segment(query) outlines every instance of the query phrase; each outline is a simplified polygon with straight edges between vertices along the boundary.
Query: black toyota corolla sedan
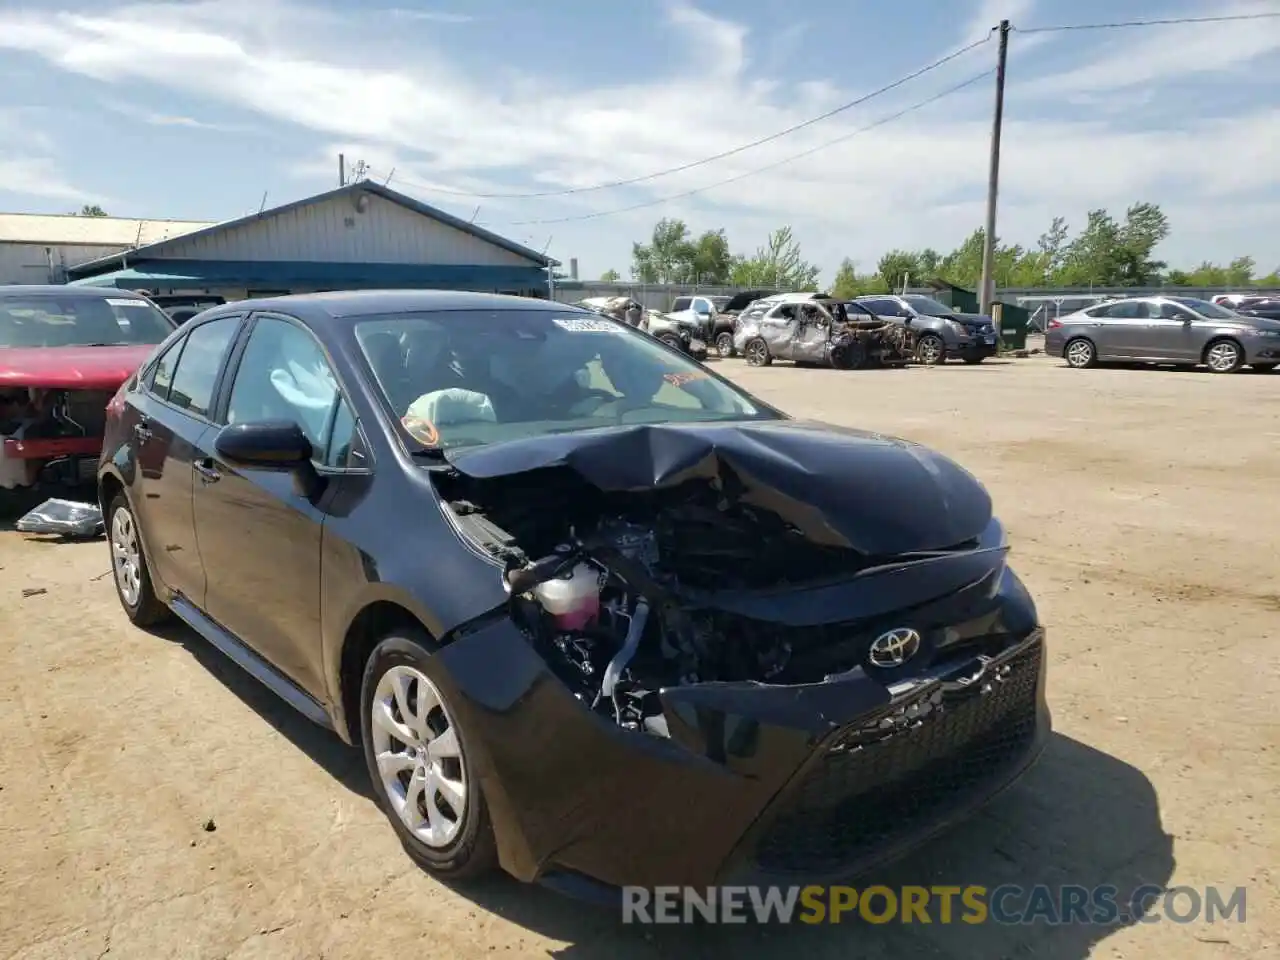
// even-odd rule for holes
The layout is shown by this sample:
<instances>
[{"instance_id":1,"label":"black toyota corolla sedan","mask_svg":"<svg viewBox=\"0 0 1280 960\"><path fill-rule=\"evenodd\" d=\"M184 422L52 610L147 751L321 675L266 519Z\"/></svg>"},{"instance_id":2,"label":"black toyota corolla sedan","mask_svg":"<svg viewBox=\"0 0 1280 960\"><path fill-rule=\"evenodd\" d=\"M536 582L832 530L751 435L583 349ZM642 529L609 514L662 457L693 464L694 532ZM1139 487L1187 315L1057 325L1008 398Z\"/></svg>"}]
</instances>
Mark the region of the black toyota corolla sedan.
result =
<instances>
[{"instance_id":1,"label":"black toyota corolla sedan","mask_svg":"<svg viewBox=\"0 0 1280 960\"><path fill-rule=\"evenodd\" d=\"M1006 562L1007 540L981 484L949 459L907 441L792 419L678 352L612 319L547 301L464 293L385 291L287 297L218 305L174 332L111 400L99 482L117 590L127 616L141 626L173 614L304 714L363 750L377 797L412 858L440 875L471 876L493 866L585 895L627 885L818 881L856 875L964 816L1021 774L1038 754L1051 723L1044 696L1045 642L1032 599Z\"/></svg>"}]
</instances>

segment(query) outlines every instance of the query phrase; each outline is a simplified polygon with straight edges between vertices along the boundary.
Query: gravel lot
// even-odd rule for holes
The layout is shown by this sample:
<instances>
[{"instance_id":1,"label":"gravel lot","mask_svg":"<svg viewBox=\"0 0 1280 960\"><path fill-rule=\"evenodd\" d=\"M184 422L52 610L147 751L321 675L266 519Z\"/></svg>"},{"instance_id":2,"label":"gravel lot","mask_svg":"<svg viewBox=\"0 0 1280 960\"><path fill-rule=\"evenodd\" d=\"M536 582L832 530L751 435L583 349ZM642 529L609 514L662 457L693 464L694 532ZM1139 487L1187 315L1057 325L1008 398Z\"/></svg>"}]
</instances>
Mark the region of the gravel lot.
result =
<instances>
[{"instance_id":1,"label":"gravel lot","mask_svg":"<svg viewBox=\"0 0 1280 960\"><path fill-rule=\"evenodd\" d=\"M25 958L326 957L517 955L614 958L680 956L842 957L1236 958L1278 955L1280 824L1280 641L1280 554L1273 525L1280 486L1280 374L1223 376L1160 370L1069 370L1043 357L969 367L852 373L721 363L718 368L790 412L907 436L953 455L987 483L1010 530L1017 567L1037 597L1051 640L1050 696L1057 733L1040 765L977 818L876 879L889 883L1214 884L1249 887L1245 925L1160 923L1116 928L871 925L761 930L621 927L613 916L501 878L467 890L452 890L413 868L369 798L359 756L288 710L182 627L157 636L128 627L113 593L105 544L47 543L0 531L0 619L0 956Z\"/></svg>"}]
</instances>

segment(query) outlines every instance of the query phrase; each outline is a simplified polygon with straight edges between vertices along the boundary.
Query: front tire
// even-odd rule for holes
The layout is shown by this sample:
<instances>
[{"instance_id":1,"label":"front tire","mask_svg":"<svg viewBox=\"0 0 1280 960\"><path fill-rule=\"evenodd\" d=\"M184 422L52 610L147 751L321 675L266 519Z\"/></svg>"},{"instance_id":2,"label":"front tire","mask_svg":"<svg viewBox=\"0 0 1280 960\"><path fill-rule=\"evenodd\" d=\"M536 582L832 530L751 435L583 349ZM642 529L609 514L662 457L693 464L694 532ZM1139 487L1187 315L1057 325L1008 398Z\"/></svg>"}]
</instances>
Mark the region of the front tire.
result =
<instances>
[{"instance_id":1,"label":"front tire","mask_svg":"<svg viewBox=\"0 0 1280 960\"><path fill-rule=\"evenodd\" d=\"M744 353L749 366L761 367L770 365L773 359L769 352L767 343L761 338L757 337L747 342L744 346Z\"/></svg>"},{"instance_id":2,"label":"front tire","mask_svg":"<svg viewBox=\"0 0 1280 960\"><path fill-rule=\"evenodd\" d=\"M715 338L715 345L718 355L722 359L727 359L732 358L735 354L733 343L733 337L732 333L726 332L722 332Z\"/></svg>"},{"instance_id":3,"label":"front tire","mask_svg":"<svg viewBox=\"0 0 1280 960\"><path fill-rule=\"evenodd\" d=\"M1212 343L1205 349L1204 362L1212 373L1219 374L1227 374L1237 372L1243 364L1243 351L1235 341L1229 340L1220 340Z\"/></svg>"},{"instance_id":4,"label":"front tire","mask_svg":"<svg viewBox=\"0 0 1280 960\"><path fill-rule=\"evenodd\" d=\"M113 579L120 603L131 622L140 627L147 627L161 622L169 617L170 611L157 597L141 543L141 538L129 503L124 493L118 493L109 504L105 525L111 554Z\"/></svg>"},{"instance_id":5,"label":"front tire","mask_svg":"<svg viewBox=\"0 0 1280 960\"><path fill-rule=\"evenodd\" d=\"M671 348L681 352L687 352L679 337L671 334L659 336L659 340Z\"/></svg>"},{"instance_id":6,"label":"front tire","mask_svg":"<svg viewBox=\"0 0 1280 960\"><path fill-rule=\"evenodd\" d=\"M469 756L467 737L442 691L428 676L431 642L424 633L402 630L381 640L370 655L363 676L361 695L362 744L375 795L409 856L424 869L443 877L466 879L486 874L497 866L496 845L487 808Z\"/></svg>"},{"instance_id":7,"label":"front tire","mask_svg":"<svg viewBox=\"0 0 1280 960\"><path fill-rule=\"evenodd\" d=\"M926 365L939 365L945 362L946 356L945 344L941 338L931 333L926 333L918 339L915 352L917 362Z\"/></svg>"}]
</instances>

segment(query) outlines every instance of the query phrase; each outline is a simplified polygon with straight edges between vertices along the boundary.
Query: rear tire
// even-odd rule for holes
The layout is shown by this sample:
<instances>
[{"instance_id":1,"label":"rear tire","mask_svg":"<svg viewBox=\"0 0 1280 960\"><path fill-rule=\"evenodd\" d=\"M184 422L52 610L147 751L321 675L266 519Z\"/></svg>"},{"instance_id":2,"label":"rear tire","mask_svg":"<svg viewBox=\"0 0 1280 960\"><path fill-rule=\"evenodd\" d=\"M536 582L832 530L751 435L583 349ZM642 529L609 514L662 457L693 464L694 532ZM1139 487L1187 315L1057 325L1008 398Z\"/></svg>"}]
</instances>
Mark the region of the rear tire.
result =
<instances>
[{"instance_id":1,"label":"rear tire","mask_svg":"<svg viewBox=\"0 0 1280 960\"><path fill-rule=\"evenodd\" d=\"M1063 355L1069 367L1081 369L1094 367L1097 363L1097 355L1095 345L1086 338L1080 337L1070 341L1064 346Z\"/></svg>"},{"instance_id":2,"label":"rear tire","mask_svg":"<svg viewBox=\"0 0 1280 960\"><path fill-rule=\"evenodd\" d=\"M1205 349L1203 361L1212 373L1219 374L1235 373L1243 364L1244 355L1240 345L1233 340L1221 339L1210 343Z\"/></svg>"},{"instance_id":3,"label":"rear tire","mask_svg":"<svg viewBox=\"0 0 1280 960\"><path fill-rule=\"evenodd\" d=\"M721 332L715 339L715 346L718 354L721 359L728 359L734 357L736 353L733 344L733 337L732 333L726 332Z\"/></svg>"},{"instance_id":4,"label":"rear tire","mask_svg":"<svg viewBox=\"0 0 1280 960\"><path fill-rule=\"evenodd\" d=\"M105 524L112 565L113 580L120 603L131 622L138 627L148 627L159 623L170 617L170 610L156 595L135 519L125 493L118 493L109 504Z\"/></svg>"},{"instance_id":5,"label":"rear tire","mask_svg":"<svg viewBox=\"0 0 1280 960\"><path fill-rule=\"evenodd\" d=\"M470 755L468 737L442 690L430 680L427 668L433 644L425 632L402 628L382 639L370 654L363 676L361 692L362 745L375 796L410 858L426 870L441 877L462 880L483 876L498 867L496 843L488 811Z\"/></svg>"},{"instance_id":6,"label":"rear tire","mask_svg":"<svg viewBox=\"0 0 1280 960\"><path fill-rule=\"evenodd\" d=\"M769 366L774 361L769 352L768 345L762 338L757 337L748 341L744 346L744 352L748 365L759 367Z\"/></svg>"}]
</instances>

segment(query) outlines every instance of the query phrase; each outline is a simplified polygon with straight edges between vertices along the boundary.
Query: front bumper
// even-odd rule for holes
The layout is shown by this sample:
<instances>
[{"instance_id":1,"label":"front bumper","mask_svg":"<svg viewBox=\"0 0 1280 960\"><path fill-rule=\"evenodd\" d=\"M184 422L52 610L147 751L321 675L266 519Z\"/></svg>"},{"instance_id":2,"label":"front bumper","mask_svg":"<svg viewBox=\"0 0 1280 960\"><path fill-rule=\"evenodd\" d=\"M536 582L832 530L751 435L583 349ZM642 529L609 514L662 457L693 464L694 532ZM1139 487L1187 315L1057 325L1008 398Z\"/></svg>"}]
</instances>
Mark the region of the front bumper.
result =
<instances>
[{"instance_id":1,"label":"front bumper","mask_svg":"<svg viewBox=\"0 0 1280 960\"><path fill-rule=\"evenodd\" d=\"M855 875L896 856L971 812L1018 777L1037 756L1052 725L1045 699L1045 638L1019 580L1004 568L980 615L938 633L946 669L892 684L858 668L819 683L796 686L709 683L663 690L662 699L671 739L625 731L578 702L504 615L445 645L432 661L433 677L454 705L494 826L502 866L519 879L575 888L762 882L816 883Z\"/></svg>"},{"instance_id":2,"label":"front bumper","mask_svg":"<svg viewBox=\"0 0 1280 960\"><path fill-rule=\"evenodd\" d=\"M1275 363L1280 362L1280 337L1258 337L1242 338L1245 352L1245 363Z\"/></svg>"},{"instance_id":3,"label":"front bumper","mask_svg":"<svg viewBox=\"0 0 1280 960\"><path fill-rule=\"evenodd\" d=\"M952 345L948 345L949 352L959 357L967 359L986 358L998 355L998 338L995 334L991 333L958 340Z\"/></svg>"}]
</instances>

